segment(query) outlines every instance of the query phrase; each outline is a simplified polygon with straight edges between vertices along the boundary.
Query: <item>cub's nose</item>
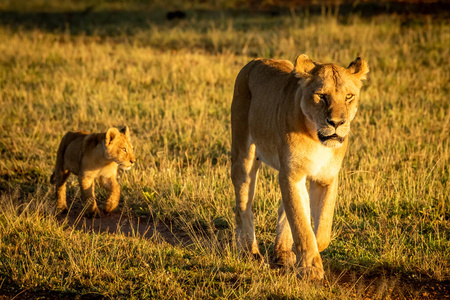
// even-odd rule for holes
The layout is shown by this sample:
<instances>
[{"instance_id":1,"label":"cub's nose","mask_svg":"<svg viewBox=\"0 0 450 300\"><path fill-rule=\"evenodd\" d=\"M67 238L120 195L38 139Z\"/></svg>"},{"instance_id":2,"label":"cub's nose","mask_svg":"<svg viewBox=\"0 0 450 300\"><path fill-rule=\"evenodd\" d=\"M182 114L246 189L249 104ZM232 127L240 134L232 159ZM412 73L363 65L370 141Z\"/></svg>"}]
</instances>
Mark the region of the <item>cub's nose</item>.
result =
<instances>
[{"instance_id":1,"label":"cub's nose","mask_svg":"<svg viewBox=\"0 0 450 300\"><path fill-rule=\"evenodd\" d=\"M328 124L336 128L341 125L345 123L345 120L341 119L333 119L335 120L328 118L327 117L326 121Z\"/></svg>"}]
</instances>

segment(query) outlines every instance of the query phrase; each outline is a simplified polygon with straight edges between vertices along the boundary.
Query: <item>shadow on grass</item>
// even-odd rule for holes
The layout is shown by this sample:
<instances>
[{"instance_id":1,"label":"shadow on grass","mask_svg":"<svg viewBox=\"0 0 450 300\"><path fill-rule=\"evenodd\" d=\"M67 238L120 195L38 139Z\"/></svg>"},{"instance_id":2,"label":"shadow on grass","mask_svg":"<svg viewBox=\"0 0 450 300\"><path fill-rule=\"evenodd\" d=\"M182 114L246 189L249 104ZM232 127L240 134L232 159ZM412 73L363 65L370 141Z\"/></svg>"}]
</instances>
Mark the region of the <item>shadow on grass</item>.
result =
<instances>
[{"instance_id":1,"label":"shadow on grass","mask_svg":"<svg viewBox=\"0 0 450 300\"><path fill-rule=\"evenodd\" d=\"M135 237L156 240L162 240L173 246L185 246L193 243L187 233L179 229L170 222L166 223L156 220L151 216L143 215L136 215L131 211L125 212L126 209L117 209L108 215L96 218L89 218L84 216L84 210L80 203L76 203L70 208L68 213L56 215L60 223L64 224L70 229L78 230L88 233L99 233L120 234L129 237Z\"/></svg>"},{"instance_id":2,"label":"shadow on grass","mask_svg":"<svg viewBox=\"0 0 450 300\"><path fill-rule=\"evenodd\" d=\"M50 299L71 300L75 299L80 300L90 300L105 299L104 296L92 293L88 294L80 295L76 293L66 292L61 292L42 290L43 291L34 290L32 291L22 288L12 281L7 278L3 280L0 276L0 299Z\"/></svg>"},{"instance_id":3,"label":"shadow on grass","mask_svg":"<svg viewBox=\"0 0 450 300\"><path fill-rule=\"evenodd\" d=\"M344 270L336 268L332 268L327 273L327 278L324 285L333 287L337 285L350 291L350 294L357 299L450 299L450 280L439 281L434 279L426 278L419 278L404 274L396 274L391 270L387 269L383 268L373 269L369 272L363 272L360 270Z\"/></svg>"}]
</instances>

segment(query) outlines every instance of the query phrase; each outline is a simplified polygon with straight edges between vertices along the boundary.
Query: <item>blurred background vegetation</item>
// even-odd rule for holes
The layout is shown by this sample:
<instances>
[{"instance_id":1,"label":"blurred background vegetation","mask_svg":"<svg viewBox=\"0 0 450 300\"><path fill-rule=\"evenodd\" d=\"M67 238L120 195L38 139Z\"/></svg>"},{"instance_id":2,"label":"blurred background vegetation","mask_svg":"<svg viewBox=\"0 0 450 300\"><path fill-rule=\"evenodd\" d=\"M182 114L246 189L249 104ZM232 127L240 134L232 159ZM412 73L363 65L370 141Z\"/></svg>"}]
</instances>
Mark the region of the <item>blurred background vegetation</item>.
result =
<instances>
[{"instance_id":1,"label":"blurred background vegetation","mask_svg":"<svg viewBox=\"0 0 450 300\"><path fill-rule=\"evenodd\" d=\"M449 200L450 158L449 132L450 32L448 1L100 1L0 1L0 291L4 291L7 284L21 290L84 294L115 298L259 298L351 299L369 296L376 299L440 297L448 294L450 275L450 204ZM284 272L240 259L234 245L234 194L229 176L230 162L230 107L235 76L247 62L256 57L293 59L300 53L307 53L312 59L347 66L358 54L368 60L371 71L362 92L360 109L353 123L349 149L341 172L332 243L322 254L328 278L323 285L312 285L297 278L295 272ZM53 188L49 182L61 136L68 130L105 131L109 126L130 125L138 159L135 169L120 173L121 203L113 217L128 219L144 218L151 225L162 224L191 241L187 244L168 243L157 230L147 239L136 230L130 239L122 231L87 233L73 229L71 220L55 216ZM281 196L275 171L262 167L254 203L256 230L261 249L269 261L273 250L277 211ZM80 212L79 187L75 178L71 177L68 189L69 202ZM95 222L74 214L74 218L86 224ZM105 198L99 189L100 205Z\"/></svg>"}]
</instances>

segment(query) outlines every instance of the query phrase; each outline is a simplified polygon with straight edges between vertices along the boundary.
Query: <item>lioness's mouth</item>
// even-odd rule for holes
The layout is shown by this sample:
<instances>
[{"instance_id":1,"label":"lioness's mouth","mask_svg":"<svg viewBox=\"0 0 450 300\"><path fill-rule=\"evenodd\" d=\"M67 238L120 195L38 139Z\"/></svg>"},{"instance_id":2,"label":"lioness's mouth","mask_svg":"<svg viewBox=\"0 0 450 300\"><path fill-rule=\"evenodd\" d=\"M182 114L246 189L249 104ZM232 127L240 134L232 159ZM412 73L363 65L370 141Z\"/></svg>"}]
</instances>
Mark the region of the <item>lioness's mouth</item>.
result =
<instances>
[{"instance_id":1,"label":"lioness's mouth","mask_svg":"<svg viewBox=\"0 0 450 300\"><path fill-rule=\"evenodd\" d=\"M125 165L122 164L118 166L123 170L130 170L132 167L132 165Z\"/></svg>"},{"instance_id":2,"label":"lioness's mouth","mask_svg":"<svg viewBox=\"0 0 450 300\"><path fill-rule=\"evenodd\" d=\"M336 134L337 133L327 136L322 135L319 131L318 133L318 136L320 141L323 142L330 140L334 140L339 142L342 143L344 141L345 137L342 137Z\"/></svg>"}]
</instances>

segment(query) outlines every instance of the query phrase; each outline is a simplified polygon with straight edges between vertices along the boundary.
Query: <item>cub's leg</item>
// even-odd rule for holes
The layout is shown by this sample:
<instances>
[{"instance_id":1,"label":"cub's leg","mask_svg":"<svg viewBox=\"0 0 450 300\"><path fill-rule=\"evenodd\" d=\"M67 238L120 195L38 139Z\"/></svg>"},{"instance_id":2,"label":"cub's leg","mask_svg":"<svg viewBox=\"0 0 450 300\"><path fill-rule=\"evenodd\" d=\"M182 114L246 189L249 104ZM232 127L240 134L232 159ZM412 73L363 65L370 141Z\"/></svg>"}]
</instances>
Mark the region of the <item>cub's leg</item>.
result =
<instances>
[{"instance_id":1,"label":"cub's leg","mask_svg":"<svg viewBox=\"0 0 450 300\"><path fill-rule=\"evenodd\" d=\"M337 191L337 186L338 180L337 176L330 184L322 184L312 181L310 183L310 193L312 213L314 224L314 230L319 252L320 252L327 248L331 240L331 233L334 210Z\"/></svg>"},{"instance_id":2,"label":"cub's leg","mask_svg":"<svg viewBox=\"0 0 450 300\"><path fill-rule=\"evenodd\" d=\"M51 180L55 185L57 204L56 208L61 211L67 211L68 209L66 201L66 182L70 174L71 173L67 170L63 171L56 171L56 169L52 176Z\"/></svg>"},{"instance_id":3,"label":"cub's leg","mask_svg":"<svg viewBox=\"0 0 450 300\"><path fill-rule=\"evenodd\" d=\"M277 232L275 244L275 263L284 266L294 267L296 261L296 257L293 251L293 241L291 229L285 212L283 202L281 202L278 212L277 230L275 231Z\"/></svg>"},{"instance_id":4,"label":"cub's leg","mask_svg":"<svg viewBox=\"0 0 450 300\"><path fill-rule=\"evenodd\" d=\"M108 214L114 210L118 205L120 197L120 187L114 175L114 177L101 177L100 180L101 185L109 192L109 196L106 202L105 208L105 212Z\"/></svg>"},{"instance_id":5,"label":"cub's leg","mask_svg":"<svg viewBox=\"0 0 450 300\"><path fill-rule=\"evenodd\" d=\"M80 174L79 176L79 180L81 191L82 198L90 207L88 210L88 215L95 216L100 214L95 198L94 189L95 177L89 176L89 174Z\"/></svg>"},{"instance_id":6,"label":"cub's leg","mask_svg":"<svg viewBox=\"0 0 450 300\"><path fill-rule=\"evenodd\" d=\"M252 255L256 258L262 260L262 256L259 251L255 235L254 226L254 218L252 210L252 205L257 177L258 169L261 165L260 161L256 158L256 151L254 143L245 148L243 147L238 148L237 144L233 144L233 147L231 176L235 191L236 201L236 234L237 244L239 249Z\"/></svg>"}]
</instances>

